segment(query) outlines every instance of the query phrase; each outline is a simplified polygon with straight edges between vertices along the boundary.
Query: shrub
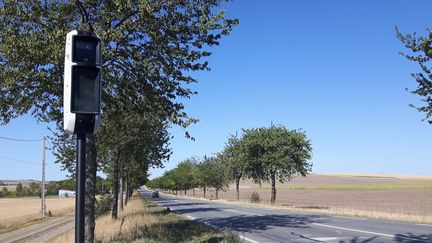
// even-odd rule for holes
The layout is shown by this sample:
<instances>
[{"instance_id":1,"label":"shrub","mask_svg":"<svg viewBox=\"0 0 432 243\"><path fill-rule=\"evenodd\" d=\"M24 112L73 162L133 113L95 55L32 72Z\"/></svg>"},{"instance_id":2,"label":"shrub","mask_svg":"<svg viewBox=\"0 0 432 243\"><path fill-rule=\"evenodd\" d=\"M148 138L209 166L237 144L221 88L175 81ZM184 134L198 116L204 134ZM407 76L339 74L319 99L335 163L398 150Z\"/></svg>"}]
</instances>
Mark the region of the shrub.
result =
<instances>
[{"instance_id":1,"label":"shrub","mask_svg":"<svg viewBox=\"0 0 432 243\"><path fill-rule=\"evenodd\" d=\"M261 202L261 200L260 196L258 192L253 192L251 195L250 193L249 200L251 203L257 203Z\"/></svg>"},{"instance_id":2,"label":"shrub","mask_svg":"<svg viewBox=\"0 0 432 243\"><path fill-rule=\"evenodd\" d=\"M95 208L95 212L96 216L100 216L105 214L109 212L111 210L112 202L113 204L113 199L111 195L103 195L96 201Z\"/></svg>"},{"instance_id":3,"label":"shrub","mask_svg":"<svg viewBox=\"0 0 432 243\"><path fill-rule=\"evenodd\" d=\"M223 241L221 242L228 243L240 243L244 242L240 237L238 233L233 231L228 230L223 232Z\"/></svg>"}]
</instances>

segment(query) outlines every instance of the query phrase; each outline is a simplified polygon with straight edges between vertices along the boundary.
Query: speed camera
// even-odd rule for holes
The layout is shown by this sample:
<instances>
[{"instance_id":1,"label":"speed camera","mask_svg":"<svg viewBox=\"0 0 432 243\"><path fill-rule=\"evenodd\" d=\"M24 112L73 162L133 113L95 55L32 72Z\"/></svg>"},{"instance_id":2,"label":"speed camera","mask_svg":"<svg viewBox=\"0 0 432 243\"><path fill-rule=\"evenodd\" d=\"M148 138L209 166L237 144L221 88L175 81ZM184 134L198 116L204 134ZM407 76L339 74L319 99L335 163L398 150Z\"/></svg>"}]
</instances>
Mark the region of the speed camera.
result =
<instances>
[{"instance_id":1,"label":"speed camera","mask_svg":"<svg viewBox=\"0 0 432 243\"><path fill-rule=\"evenodd\" d=\"M68 33L66 37L64 72L64 130L70 134L92 134L96 133L100 123L101 107L101 76L102 72L101 65L101 40L97 35L91 32L77 31L75 30Z\"/></svg>"}]
</instances>

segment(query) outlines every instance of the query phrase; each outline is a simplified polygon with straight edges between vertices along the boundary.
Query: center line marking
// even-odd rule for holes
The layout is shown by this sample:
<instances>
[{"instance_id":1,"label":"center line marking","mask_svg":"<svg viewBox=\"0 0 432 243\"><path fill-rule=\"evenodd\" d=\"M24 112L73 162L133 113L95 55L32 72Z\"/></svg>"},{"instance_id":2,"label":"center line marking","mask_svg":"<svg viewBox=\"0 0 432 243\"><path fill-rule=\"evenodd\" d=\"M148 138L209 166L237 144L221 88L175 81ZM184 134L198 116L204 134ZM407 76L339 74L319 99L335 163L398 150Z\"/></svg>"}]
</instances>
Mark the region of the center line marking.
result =
<instances>
[{"instance_id":1,"label":"center line marking","mask_svg":"<svg viewBox=\"0 0 432 243\"><path fill-rule=\"evenodd\" d=\"M338 229L350 231L362 233L364 233L376 235L388 237L394 237L394 235L382 233L369 231L360 230L348 228L335 226L323 224L317 223L313 223L311 224L323 227ZM419 240L417 239L407 237L399 236L398 237L410 240Z\"/></svg>"},{"instance_id":2,"label":"center line marking","mask_svg":"<svg viewBox=\"0 0 432 243\"><path fill-rule=\"evenodd\" d=\"M262 215L250 213L238 211L239 210L229 209L223 209L226 211L238 213L248 215L258 216L262 216Z\"/></svg>"},{"instance_id":3,"label":"center line marking","mask_svg":"<svg viewBox=\"0 0 432 243\"><path fill-rule=\"evenodd\" d=\"M335 216L333 217L342 218L348 219L363 220L369 220L365 218L360 218L345 216Z\"/></svg>"}]
</instances>

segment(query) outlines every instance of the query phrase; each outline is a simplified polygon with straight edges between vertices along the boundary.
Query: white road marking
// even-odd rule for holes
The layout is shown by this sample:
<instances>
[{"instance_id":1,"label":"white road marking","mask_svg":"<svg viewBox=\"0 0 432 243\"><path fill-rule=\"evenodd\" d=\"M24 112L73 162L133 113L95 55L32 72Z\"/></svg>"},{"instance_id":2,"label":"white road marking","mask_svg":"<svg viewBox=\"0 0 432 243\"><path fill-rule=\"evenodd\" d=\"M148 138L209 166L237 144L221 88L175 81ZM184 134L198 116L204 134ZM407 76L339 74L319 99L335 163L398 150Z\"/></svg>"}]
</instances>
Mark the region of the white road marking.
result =
<instances>
[{"instance_id":1,"label":"white road marking","mask_svg":"<svg viewBox=\"0 0 432 243\"><path fill-rule=\"evenodd\" d=\"M207 222L203 222L204 224L214 229L217 229L217 227Z\"/></svg>"},{"instance_id":2,"label":"white road marking","mask_svg":"<svg viewBox=\"0 0 432 243\"><path fill-rule=\"evenodd\" d=\"M338 239L338 237L318 237L314 238L310 238L310 239L318 241L325 241L323 242L328 241L333 241Z\"/></svg>"},{"instance_id":3,"label":"white road marking","mask_svg":"<svg viewBox=\"0 0 432 243\"><path fill-rule=\"evenodd\" d=\"M348 228L335 226L323 224L317 223L313 223L311 224L323 227L338 229L350 231L362 233L364 233L376 235L388 237L394 237L394 235L387 234L383 233L368 231L361 230Z\"/></svg>"},{"instance_id":4,"label":"white road marking","mask_svg":"<svg viewBox=\"0 0 432 243\"><path fill-rule=\"evenodd\" d=\"M432 225L428 224L415 224L421 226L425 226L432 227Z\"/></svg>"},{"instance_id":5,"label":"white road marking","mask_svg":"<svg viewBox=\"0 0 432 243\"><path fill-rule=\"evenodd\" d=\"M382 233L369 231L355 229L342 227L335 226L323 224L317 223L313 223L311 224L319 226L324 227L337 229L350 231L369 234L375 235L388 237L393 238L394 236L394 235ZM415 239L407 237L399 236L398 237L411 240L415 240Z\"/></svg>"},{"instance_id":6,"label":"white road marking","mask_svg":"<svg viewBox=\"0 0 432 243\"><path fill-rule=\"evenodd\" d=\"M238 213L248 215L258 216L262 216L262 215L245 212L242 212L237 210L231 209L223 209L226 211Z\"/></svg>"},{"instance_id":7,"label":"white road marking","mask_svg":"<svg viewBox=\"0 0 432 243\"><path fill-rule=\"evenodd\" d=\"M367 220L369 219L363 218L350 217L346 216L335 216L333 217L342 218L350 219L361 220Z\"/></svg>"},{"instance_id":8,"label":"white road marking","mask_svg":"<svg viewBox=\"0 0 432 243\"><path fill-rule=\"evenodd\" d=\"M259 243L259 242L246 237L242 235L239 235L239 237L248 242L253 243Z\"/></svg>"},{"instance_id":9,"label":"white road marking","mask_svg":"<svg viewBox=\"0 0 432 243\"><path fill-rule=\"evenodd\" d=\"M242 235L239 235L239 237L248 242L253 243L259 243L259 242L246 237ZM209 223L204 221L203 223L208 226L215 229L218 229L218 227ZM188 218L192 220L197 219L189 215L184 215Z\"/></svg>"}]
</instances>

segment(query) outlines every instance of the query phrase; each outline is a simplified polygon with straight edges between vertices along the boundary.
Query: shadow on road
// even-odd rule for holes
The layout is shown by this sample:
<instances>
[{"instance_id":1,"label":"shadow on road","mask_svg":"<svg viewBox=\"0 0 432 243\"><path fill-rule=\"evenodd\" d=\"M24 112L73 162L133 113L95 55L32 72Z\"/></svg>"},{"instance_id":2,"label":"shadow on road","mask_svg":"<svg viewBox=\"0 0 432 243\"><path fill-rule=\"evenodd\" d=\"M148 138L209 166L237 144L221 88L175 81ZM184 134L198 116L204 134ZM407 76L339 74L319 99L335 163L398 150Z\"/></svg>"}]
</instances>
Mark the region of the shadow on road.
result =
<instances>
[{"instance_id":1,"label":"shadow on road","mask_svg":"<svg viewBox=\"0 0 432 243\"><path fill-rule=\"evenodd\" d=\"M394 238L394 242L407 242L411 243L418 242L432 242L432 234L415 235L411 233L406 233L404 234L396 234ZM432 229L431 230L432 232Z\"/></svg>"},{"instance_id":2,"label":"shadow on road","mask_svg":"<svg viewBox=\"0 0 432 243\"><path fill-rule=\"evenodd\" d=\"M183 214L199 212L203 212L218 211L222 211L221 209L215 208L205 208L201 207L199 208L195 208L181 209L177 209L171 210L174 212L178 214Z\"/></svg>"},{"instance_id":3,"label":"shadow on road","mask_svg":"<svg viewBox=\"0 0 432 243\"><path fill-rule=\"evenodd\" d=\"M196 221L206 223L219 227L218 228L235 230L245 232L252 232L258 230L265 230L271 227L280 227L303 228L310 228L309 224L314 223L325 223L325 221L322 217L315 215L274 215L258 216L246 216L244 215L228 217L220 218L216 218L201 220Z\"/></svg>"},{"instance_id":4,"label":"shadow on road","mask_svg":"<svg viewBox=\"0 0 432 243\"><path fill-rule=\"evenodd\" d=\"M374 236L369 238L363 237L353 237L352 239L348 240L339 241L339 243L366 243L379 242L383 242L378 239L380 237L376 236Z\"/></svg>"},{"instance_id":5,"label":"shadow on road","mask_svg":"<svg viewBox=\"0 0 432 243\"><path fill-rule=\"evenodd\" d=\"M165 207L169 207L184 206L192 206L201 205L205 205L202 203L174 203L170 204L166 204L162 205Z\"/></svg>"}]
</instances>

